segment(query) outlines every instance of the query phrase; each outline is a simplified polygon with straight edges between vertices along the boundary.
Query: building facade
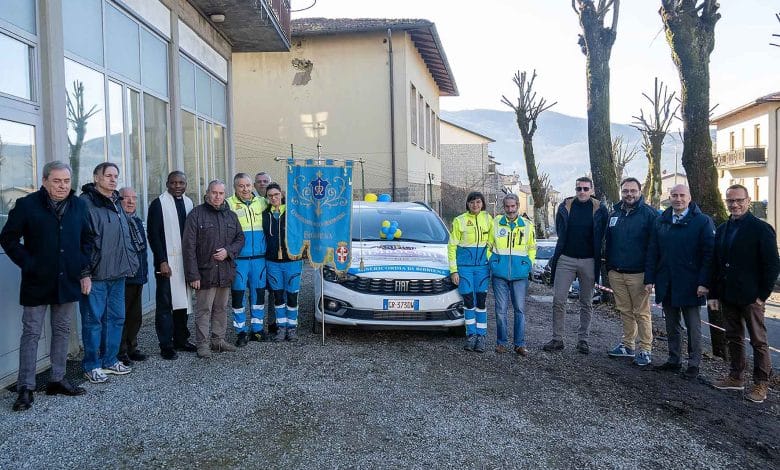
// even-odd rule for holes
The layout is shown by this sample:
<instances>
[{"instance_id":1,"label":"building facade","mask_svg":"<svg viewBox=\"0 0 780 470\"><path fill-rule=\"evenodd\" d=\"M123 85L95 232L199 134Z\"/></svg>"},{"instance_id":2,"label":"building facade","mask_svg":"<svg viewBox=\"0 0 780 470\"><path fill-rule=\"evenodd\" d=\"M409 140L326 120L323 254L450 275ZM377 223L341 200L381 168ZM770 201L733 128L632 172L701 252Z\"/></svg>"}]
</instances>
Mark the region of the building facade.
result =
<instances>
[{"instance_id":1,"label":"building facade","mask_svg":"<svg viewBox=\"0 0 780 470\"><path fill-rule=\"evenodd\" d=\"M363 192L386 193L393 195L395 200L423 200L438 208L441 197L441 161L439 153L439 96L457 96L457 89L434 24L425 20L345 19L308 18L292 21L292 51L281 54L257 53L238 53L233 56L234 107L237 169L252 173L263 169L284 185L284 163L275 161L275 157L315 157L319 154L328 158L363 160L354 173L354 195L361 198ZM273 112L260 112L267 107Z\"/></svg>"},{"instance_id":2,"label":"building facade","mask_svg":"<svg viewBox=\"0 0 780 470\"><path fill-rule=\"evenodd\" d=\"M82 184L92 181L92 170L99 162L112 161L120 167L120 186L134 186L139 196L139 215L145 219L148 203L164 191L166 174L177 168L189 175L189 196L198 202L209 179L225 179L234 169L231 129L231 53L236 50L289 50L289 5L286 1L132 0L5 0L0 8L0 210L0 227L17 198L35 191L40 186L42 165L55 159L69 162L73 168L73 187L78 193ZM0 384L13 382L18 364L21 309L18 304L19 270L4 253L0 253L0 273L7 281L0 286L0 309L7 314L0 317ZM41 369L47 365L50 330L43 334L38 350ZM153 306L154 285L145 290L145 307Z\"/></svg>"}]
</instances>

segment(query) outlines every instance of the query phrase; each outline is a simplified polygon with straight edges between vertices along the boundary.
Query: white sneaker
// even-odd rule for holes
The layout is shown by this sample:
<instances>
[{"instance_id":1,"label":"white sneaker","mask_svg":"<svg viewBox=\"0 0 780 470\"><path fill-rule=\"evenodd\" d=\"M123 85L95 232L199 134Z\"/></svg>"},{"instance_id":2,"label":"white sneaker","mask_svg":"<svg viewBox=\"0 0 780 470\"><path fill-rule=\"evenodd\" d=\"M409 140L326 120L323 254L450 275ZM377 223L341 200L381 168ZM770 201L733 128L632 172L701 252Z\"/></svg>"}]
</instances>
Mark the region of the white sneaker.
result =
<instances>
[{"instance_id":1,"label":"white sneaker","mask_svg":"<svg viewBox=\"0 0 780 470\"><path fill-rule=\"evenodd\" d=\"M96 368L84 373L85 378L91 383L96 384L104 383L108 381L108 376L104 373L102 369Z\"/></svg>"},{"instance_id":2,"label":"white sneaker","mask_svg":"<svg viewBox=\"0 0 780 470\"><path fill-rule=\"evenodd\" d=\"M115 364L107 368L103 368L102 371L105 374L120 375L124 375L129 374L133 369L125 365L121 361L117 361Z\"/></svg>"}]
</instances>

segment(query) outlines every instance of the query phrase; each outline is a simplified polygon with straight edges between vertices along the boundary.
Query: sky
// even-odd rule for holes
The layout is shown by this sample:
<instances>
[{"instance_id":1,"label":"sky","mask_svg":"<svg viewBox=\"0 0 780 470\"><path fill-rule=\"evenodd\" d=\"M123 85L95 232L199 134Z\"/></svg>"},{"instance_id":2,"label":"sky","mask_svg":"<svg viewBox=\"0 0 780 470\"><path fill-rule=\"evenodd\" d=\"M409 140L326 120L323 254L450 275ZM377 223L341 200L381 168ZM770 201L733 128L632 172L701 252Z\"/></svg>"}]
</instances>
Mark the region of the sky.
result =
<instances>
[{"instance_id":1,"label":"sky","mask_svg":"<svg viewBox=\"0 0 780 470\"><path fill-rule=\"evenodd\" d=\"M511 80L516 71L537 70L535 89L550 102L558 102L551 110L573 116L586 117L585 58L577 44L580 27L569 0L291 0L292 10L304 8L316 2L311 9L291 14L293 18L311 17L348 18L420 18L434 21L459 90L459 97L441 97L440 106L443 110L488 109L511 110L500 101L503 94L515 101L518 87ZM780 43L772 34L780 34L780 23L774 16L780 9L780 0L720 0L721 18L715 26L716 42L711 58L711 106L718 105L713 114L719 115L764 95L780 90L780 47L769 46L770 41ZM641 93L652 93L654 77L660 77L679 97L679 77L674 66L658 12L661 0L622 0L616 38L611 57L611 118L612 122L631 123L641 108L649 109L649 104Z\"/></svg>"}]
</instances>

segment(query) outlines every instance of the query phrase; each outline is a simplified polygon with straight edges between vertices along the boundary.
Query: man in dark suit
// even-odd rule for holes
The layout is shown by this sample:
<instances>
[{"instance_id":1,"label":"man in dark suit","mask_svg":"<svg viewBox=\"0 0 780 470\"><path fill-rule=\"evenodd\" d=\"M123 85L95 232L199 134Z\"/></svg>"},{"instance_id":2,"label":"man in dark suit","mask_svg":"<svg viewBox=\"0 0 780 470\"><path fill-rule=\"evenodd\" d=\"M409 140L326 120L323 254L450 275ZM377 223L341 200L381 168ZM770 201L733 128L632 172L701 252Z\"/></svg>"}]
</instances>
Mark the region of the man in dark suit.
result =
<instances>
[{"instance_id":1,"label":"man in dark suit","mask_svg":"<svg viewBox=\"0 0 780 470\"><path fill-rule=\"evenodd\" d=\"M745 350L743 338L746 324L753 350L754 367L753 374L754 385L749 393L744 396L749 400L760 404L766 399L772 366L768 348L766 328L764 324L765 301L771 293L780 268L775 232L770 225L754 216L749 209L751 201L746 188L741 185L731 185L726 192L726 203L731 216L727 222L719 226L716 233L712 280L709 305L713 310L722 309L731 364L729 375L713 383L714 387L723 390L744 390L743 374L746 364Z\"/></svg>"}]
</instances>

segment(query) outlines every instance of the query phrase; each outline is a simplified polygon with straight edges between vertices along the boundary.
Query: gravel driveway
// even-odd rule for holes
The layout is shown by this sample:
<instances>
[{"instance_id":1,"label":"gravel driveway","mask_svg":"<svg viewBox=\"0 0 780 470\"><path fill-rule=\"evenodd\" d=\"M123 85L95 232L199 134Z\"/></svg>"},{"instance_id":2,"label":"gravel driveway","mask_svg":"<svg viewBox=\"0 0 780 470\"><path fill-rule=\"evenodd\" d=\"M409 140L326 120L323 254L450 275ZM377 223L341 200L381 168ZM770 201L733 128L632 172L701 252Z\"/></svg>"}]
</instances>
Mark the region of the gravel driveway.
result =
<instances>
[{"instance_id":1,"label":"gravel driveway","mask_svg":"<svg viewBox=\"0 0 780 470\"><path fill-rule=\"evenodd\" d=\"M742 399L739 394L718 392L704 383L727 370L721 360L704 360L702 379L691 382L672 375L631 367L628 361L610 359L604 353L622 331L615 316L601 309L593 318L590 356L573 351L577 315L567 315L567 348L560 354L546 354L539 349L550 337L551 307L542 297L528 300L526 336L531 353L526 358L489 351L481 355L462 351L462 340L442 333L338 330L328 336L325 346L310 332L312 307L311 270L305 270L300 341L294 344L252 343L236 353L217 354L207 361L185 353L176 361L164 361L155 355L127 376L111 378L110 384L84 384L89 395L71 398L36 393L32 410L16 414L10 410L16 394L0 390L0 468L185 468L532 468L722 468L739 464L742 468L779 468L780 402L776 389L765 403L757 406ZM156 352L153 318L146 318L140 337L142 350ZM658 340L655 362L665 360L665 342ZM549 295L547 288L534 284L531 294ZM488 336L493 340L495 328L491 317Z\"/></svg>"}]
</instances>

